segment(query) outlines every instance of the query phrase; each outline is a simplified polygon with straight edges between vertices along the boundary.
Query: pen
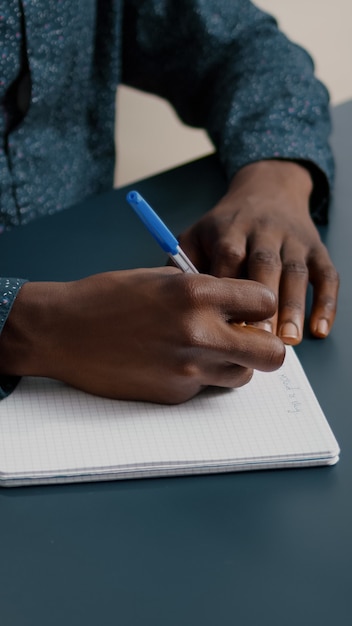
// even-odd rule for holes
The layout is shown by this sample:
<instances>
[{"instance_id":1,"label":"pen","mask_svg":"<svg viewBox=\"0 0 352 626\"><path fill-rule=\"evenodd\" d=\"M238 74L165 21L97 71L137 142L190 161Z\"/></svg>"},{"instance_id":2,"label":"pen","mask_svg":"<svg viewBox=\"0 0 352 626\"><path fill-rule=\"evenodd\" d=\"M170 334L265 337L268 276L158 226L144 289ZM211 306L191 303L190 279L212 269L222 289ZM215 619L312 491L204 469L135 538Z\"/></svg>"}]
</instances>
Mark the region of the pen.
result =
<instances>
[{"instance_id":1,"label":"pen","mask_svg":"<svg viewBox=\"0 0 352 626\"><path fill-rule=\"evenodd\" d=\"M184 252L179 245L178 241L156 213L140 194L136 191L130 191L126 197L127 201L147 228L150 233L161 247L181 270L186 273L198 273L198 271Z\"/></svg>"}]
</instances>

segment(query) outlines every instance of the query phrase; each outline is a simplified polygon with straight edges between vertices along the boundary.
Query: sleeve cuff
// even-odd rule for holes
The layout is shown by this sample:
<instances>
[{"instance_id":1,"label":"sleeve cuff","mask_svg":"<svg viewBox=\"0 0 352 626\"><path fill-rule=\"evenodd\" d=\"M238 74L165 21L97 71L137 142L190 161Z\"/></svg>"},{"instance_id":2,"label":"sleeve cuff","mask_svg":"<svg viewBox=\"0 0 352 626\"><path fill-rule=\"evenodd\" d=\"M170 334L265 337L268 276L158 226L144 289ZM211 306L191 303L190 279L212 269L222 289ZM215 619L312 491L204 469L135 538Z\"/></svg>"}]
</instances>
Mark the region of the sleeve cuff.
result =
<instances>
[{"instance_id":1,"label":"sleeve cuff","mask_svg":"<svg viewBox=\"0 0 352 626\"><path fill-rule=\"evenodd\" d=\"M321 225L326 225L328 221L328 210L332 191L331 189L332 183L329 184L326 174L313 162L302 160L296 160L296 162L307 169L311 176L313 184L313 189L310 198L310 210L311 216L315 223Z\"/></svg>"},{"instance_id":2,"label":"sleeve cuff","mask_svg":"<svg viewBox=\"0 0 352 626\"><path fill-rule=\"evenodd\" d=\"M19 291L23 284L27 282L25 279L11 278L0 278L0 334L1 334L11 310L14 302ZM0 376L0 399L2 399L9 395L14 389L20 380L19 377L11 376Z\"/></svg>"},{"instance_id":3,"label":"sleeve cuff","mask_svg":"<svg viewBox=\"0 0 352 626\"><path fill-rule=\"evenodd\" d=\"M8 376L0 376L0 400L3 399L9 395L14 390L18 383L20 379L20 377Z\"/></svg>"}]
</instances>

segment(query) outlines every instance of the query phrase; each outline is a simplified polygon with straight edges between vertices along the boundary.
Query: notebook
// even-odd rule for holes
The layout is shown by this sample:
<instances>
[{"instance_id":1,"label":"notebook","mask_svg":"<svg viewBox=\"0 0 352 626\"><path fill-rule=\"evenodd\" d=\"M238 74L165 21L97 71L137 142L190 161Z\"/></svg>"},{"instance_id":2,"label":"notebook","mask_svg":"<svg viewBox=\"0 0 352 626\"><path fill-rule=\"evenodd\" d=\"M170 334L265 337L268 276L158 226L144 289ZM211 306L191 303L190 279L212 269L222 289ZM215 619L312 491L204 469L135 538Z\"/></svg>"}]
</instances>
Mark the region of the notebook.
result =
<instances>
[{"instance_id":1,"label":"notebook","mask_svg":"<svg viewBox=\"0 0 352 626\"><path fill-rule=\"evenodd\" d=\"M255 372L250 383L239 389L229 390L209 388L190 401L176 406L104 399L73 389L58 381L40 378L23 378L15 392L0 402L0 485L7 486L120 479L310 466L335 464L339 457L339 447L293 348L288 347L284 365L274 373Z\"/></svg>"}]
</instances>

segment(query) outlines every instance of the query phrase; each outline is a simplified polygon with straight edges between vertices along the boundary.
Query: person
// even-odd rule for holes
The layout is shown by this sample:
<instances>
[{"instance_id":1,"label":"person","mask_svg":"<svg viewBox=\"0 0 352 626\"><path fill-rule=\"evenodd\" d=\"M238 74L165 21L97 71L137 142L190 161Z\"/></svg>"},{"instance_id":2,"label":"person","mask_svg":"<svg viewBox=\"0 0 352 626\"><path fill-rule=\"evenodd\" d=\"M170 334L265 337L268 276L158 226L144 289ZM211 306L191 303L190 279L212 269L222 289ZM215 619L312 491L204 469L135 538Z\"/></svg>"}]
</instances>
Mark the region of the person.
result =
<instances>
[{"instance_id":1,"label":"person","mask_svg":"<svg viewBox=\"0 0 352 626\"><path fill-rule=\"evenodd\" d=\"M329 334L335 317L339 277L314 223L325 223L333 181L333 160L329 144L330 123L328 90L315 78L313 63L307 52L287 39L273 18L247 0L83 0L73 3L68 0L8 0L0 5L2 144L0 152L1 222L3 230L24 224L40 215L50 214L111 186L114 161L114 111L116 87L120 82L167 98L185 123L205 128L215 145L229 181L228 191L212 210L180 236L181 245L202 274L190 276L170 267L115 272L87 277L71 283L26 282L25 278L2 278L0 284L0 371L3 397L13 389L20 375L52 376L91 393L112 397L172 403L188 400L208 384L235 388L250 381L253 369L274 370L284 361L284 343L297 344L302 339L308 281L314 288L309 324L312 335L323 338Z\"/></svg>"}]
</instances>

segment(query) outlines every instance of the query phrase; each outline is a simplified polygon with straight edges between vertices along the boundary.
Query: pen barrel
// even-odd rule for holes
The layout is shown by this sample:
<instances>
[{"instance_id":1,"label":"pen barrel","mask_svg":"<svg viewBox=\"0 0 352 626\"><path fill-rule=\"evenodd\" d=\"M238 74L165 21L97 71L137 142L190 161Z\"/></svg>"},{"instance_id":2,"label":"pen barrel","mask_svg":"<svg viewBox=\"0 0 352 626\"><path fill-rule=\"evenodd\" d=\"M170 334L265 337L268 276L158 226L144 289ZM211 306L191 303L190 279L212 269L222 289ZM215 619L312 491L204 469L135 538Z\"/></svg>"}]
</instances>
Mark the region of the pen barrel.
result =
<instances>
[{"instance_id":1,"label":"pen barrel","mask_svg":"<svg viewBox=\"0 0 352 626\"><path fill-rule=\"evenodd\" d=\"M179 268L185 273L198 273L198 271L190 260L180 247L178 246L176 254L170 254L170 257Z\"/></svg>"}]
</instances>

